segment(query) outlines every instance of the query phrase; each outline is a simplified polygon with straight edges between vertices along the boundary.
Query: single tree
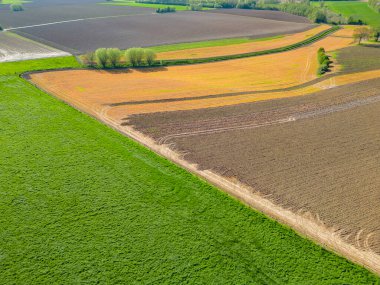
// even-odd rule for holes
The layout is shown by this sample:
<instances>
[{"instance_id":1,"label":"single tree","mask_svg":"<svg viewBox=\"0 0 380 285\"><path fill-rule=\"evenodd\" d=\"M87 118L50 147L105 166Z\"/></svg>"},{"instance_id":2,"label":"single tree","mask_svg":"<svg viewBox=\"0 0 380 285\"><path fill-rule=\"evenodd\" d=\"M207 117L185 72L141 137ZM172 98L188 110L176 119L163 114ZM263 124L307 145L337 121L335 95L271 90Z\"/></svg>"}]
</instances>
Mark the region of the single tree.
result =
<instances>
[{"instance_id":1,"label":"single tree","mask_svg":"<svg viewBox=\"0 0 380 285\"><path fill-rule=\"evenodd\" d=\"M107 54L109 62L112 68L113 67L117 67L119 65L121 57L121 51L117 48L108 48L107 50Z\"/></svg>"},{"instance_id":2,"label":"single tree","mask_svg":"<svg viewBox=\"0 0 380 285\"><path fill-rule=\"evenodd\" d=\"M156 58L156 54L153 50L149 49L145 49L144 52L144 54L145 60L148 66L152 66L154 63Z\"/></svg>"},{"instance_id":3,"label":"single tree","mask_svg":"<svg viewBox=\"0 0 380 285\"><path fill-rule=\"evenodd\" d=\"M365 27L359 27L361 28L356 28L354 31L353 36L356 41L358 41L359 46L360 45L362 40L368 39L369 38L371 33L369 29Z\"/></svg>"},{"instance_id":4,"label":"single tree","mask_svg":"<svg viewBox=\"0 0 380 285\"><path fill-rule=\"evenodd\" d=\"M107 64L108 60L108 56L107 49L105 48L100 48L95 51L95 53L96 61L98 65L98 67L103 68L105 68Z\"/></svg>"},{"instance_id":5,"label":"single tree","mask_svg":"<svg viewBox=\"0 0 380 285\"><path fill-rule=\"evenodd\" d=\"M380 41L380 25L376 25L378 26L372 26L371 29L371 36L374 40L375 41L377 42Z\"/></svg>"},{"instance_id":6,"label":"single tree","mask_svg":"<svg viewBox=\"0 0 380 285\"><path fill-rule=\"evenodd\" d=\"M134 67L135 66L137 66L136 56L137 50L137 48L131 48L127 50L125 56L130 65Z\"/></svg>"},{"instance_id":7,"label":"single tree","mask_svg":"<svg viewBox=\"0 0 380 285\"><path fill-rule=\"evenodd\" d=\"M93 67L95 63L95 53L93 52L89 52L85 54L81 56L80 55L80 59L83 65L91 67Z\"/></svg>"}]
</instances>

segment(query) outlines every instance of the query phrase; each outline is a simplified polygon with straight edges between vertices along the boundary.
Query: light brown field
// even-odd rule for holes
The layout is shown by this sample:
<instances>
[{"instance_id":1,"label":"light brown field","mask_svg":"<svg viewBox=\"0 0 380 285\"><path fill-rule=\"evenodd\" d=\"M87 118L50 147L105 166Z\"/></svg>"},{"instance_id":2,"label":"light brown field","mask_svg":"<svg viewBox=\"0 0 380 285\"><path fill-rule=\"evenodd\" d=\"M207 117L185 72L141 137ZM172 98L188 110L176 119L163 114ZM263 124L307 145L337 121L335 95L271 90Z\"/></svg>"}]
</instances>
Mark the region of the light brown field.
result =
<instances>
[{"instance_id":1,"label":"light brown field","mask_svg":"<svg viewBox=\"0 0 380 285\"><path fill-rule=\"evenodd\" d=\"M236 60L186 66L177 66L161 69L117 71L113 72L89 70L73 70L36 73L31 75L32 81L49 92L69 101L74 100L84 106L93 106L89 109L103 110L105 106L116 103L125 102L130 103L116 107L108 111L116 117L123 117L127 114L143 113L172 110L184 110L228 105L284 97L297 96L325 88L335 83L328 82L298 90L283 92L273 92L262 94L252 94L258 92L293 87L316 78L317 61L316 54L318 47L324 47L328 52L350 45L353 39L346 37L348 30L340 30L332 35L312 45L288 52ZM137 101L190 99L197 96L194 100L152 104L129 104ZM226 94L224 98L202 99L202 97L215 94ZM228 93L245 92L244 96L228 96Z\"/></svg>"},{"instance_id":2,"label":"light brown field","mask_svg":"<svg viewBox=\"0 0 380 285\"><path fill-rule=\"evenodd\" d=\"M226 46L197 48L184 50L182 50L158 53L158 59L174 59L197 58L204 58L217 56L221 56L244 53L267 50L287 46L299 42L315 35L330 28L330 26L326 25L320 25L310 30L290 35L286 35L282 38L273 39L264 41L256 41L248 43L230 45Z\"/></svg>"}]
</instances>

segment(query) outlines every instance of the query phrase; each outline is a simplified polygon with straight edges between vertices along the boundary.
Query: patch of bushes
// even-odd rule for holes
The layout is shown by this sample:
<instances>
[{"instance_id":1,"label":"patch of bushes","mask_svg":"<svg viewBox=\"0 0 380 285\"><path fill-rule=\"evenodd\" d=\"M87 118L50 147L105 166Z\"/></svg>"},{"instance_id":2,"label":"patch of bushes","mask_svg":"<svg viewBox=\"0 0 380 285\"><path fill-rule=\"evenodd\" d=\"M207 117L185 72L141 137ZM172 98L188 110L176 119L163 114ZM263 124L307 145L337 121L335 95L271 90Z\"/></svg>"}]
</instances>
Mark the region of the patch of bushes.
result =
<instances>
[{"instance_id":1,"label":"patch of bushes","mask_svg":"<svg viewBox=\"0 0 380 285\"><path fill-rule=\"evenodd\" d=\"M10 6L10 10L14 12L16 12L23 11L24 9L22 4L16 3L15 4L11 4Z\"/></svg>"},{"instance_id":2,"label":"patch of bushes","mask_svg":"<svg viewBox=\"0 0 380 285\"><path fill-rule=\"evenodd\" d=\"M329 71L330 66L332 62L330 59L330 58L326 53L325 49L320 47L317 53L317 57L319 66L317 72L318 75L322 75Z\"/></svg>"},{"instance_id":3,"label":"patch of bushes","mask_svg":"<svg viewBox=\"0 0 380 285\"><path fill-rule=\"evenodd\" d=\"M94 67L102 69L109 68L128 67L133 66L131 67L153 66L156 62L156 54L153 50L142 48L132 48L128 49L125 53L116 48L100 48L93 52L89 52L79 57L83 65L87 67Z\"/></svg>"},{"instance_id":4,"label":"patch of bushes","mask_svg":"<svg viewBox=\"0 0 380 285\"><path fill-rule=\"evenodd\" d=\"M347 19L347 24L352 25L364 25L365 23L365 22L356 16L349 16Z\"/></svg>"},{"instance_id":5,"label":"patch of bushes","mask_svg":"<svg viewBox=\"0 0 380 285\"><path fill-rule=\"evenodd\" d=\"M165 8L158 8L156 11L156 13L169 13L176 12L176 9L175 8L167 7Z\"/></svg>"}]
</instances>

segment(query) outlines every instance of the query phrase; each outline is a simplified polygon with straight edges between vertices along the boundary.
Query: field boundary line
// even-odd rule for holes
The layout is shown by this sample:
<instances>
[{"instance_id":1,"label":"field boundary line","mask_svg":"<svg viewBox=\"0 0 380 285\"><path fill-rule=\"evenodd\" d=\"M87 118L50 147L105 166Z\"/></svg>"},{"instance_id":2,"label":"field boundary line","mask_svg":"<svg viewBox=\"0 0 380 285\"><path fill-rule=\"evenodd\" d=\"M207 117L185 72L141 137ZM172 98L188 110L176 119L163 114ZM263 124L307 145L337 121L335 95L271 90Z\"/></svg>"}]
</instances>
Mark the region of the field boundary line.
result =
<instances>
[{"instance_id":1,"label":"field boundary line","mask_svg":"<svg viewBox=\"0 0 380 285\"><path fill-rule=\"evenodd\" d=\"M192 164L185 160L176 152L164 145L159 145L152 139L144 135L131 127L121 125L107 116L108 106L107 106L95 113L88 112L88 106L83 105L77 106L40 87L29 80L26 80L32 85L43 92L68 105L79 111L84 113L108 126L121 134L126 136L154 152L160 156L183 168L201 179L206 181L232 197L255 210L275 220L281 224L289 226L301 236L305 237L325 248L368 269L376 274L380 275L380 256L374 252L364 248L359 248L354 245L349 243L341 236L340 231L325 225L317 217L313 217L310 213L293 212L278 205L268 199L250 187L241 183L232 181L209 170L200 170L196 164Z\"/></svg>"}]
</instances>

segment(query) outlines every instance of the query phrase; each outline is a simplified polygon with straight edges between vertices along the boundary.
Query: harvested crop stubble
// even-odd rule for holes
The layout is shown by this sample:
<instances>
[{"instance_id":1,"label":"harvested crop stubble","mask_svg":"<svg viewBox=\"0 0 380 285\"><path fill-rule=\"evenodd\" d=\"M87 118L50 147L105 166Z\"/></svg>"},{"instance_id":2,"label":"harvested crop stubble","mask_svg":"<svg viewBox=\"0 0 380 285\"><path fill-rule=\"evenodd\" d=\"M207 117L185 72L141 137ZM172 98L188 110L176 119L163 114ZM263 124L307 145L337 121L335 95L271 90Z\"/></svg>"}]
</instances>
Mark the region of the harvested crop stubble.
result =
<instances>
[{"instance_id":1,"label":"harvested crop stubble","mask_svg":"<svg viewBox=\"0 0 380 285\"><path fill-rule=\"evenodd\" d=\"M122 96L111 99L109 95L111 88L104 88L100 89L92 91L94 87L90 84L85 87L78 85L71 86L74 79L79 77L63 76L63 72L36 73L30 75L31 80L43 89L66 101L85 108L87 112L95 115L98 114L109 116L120 123L126 116L134 114L197 109L225 106L244 103L262 101L279 98L295 97L313 93L322 89L328 89L333 87L380 77L380 70L366 72L342 75L325 79L309 86L287 91L273 91L254 93L248 92L243 95L237 95L233 93L223 93L214 98L202 99L202 95L200 98L180 98L169 102L151 101L139 101L137 96L134 101L124 101Z\"/></svg>"},{"instance_id":2,"label":"harvested crop stubble","mask_svg":"<svg viewBox=\"0 0 380 285\"><path fill-rule=\"evenodd\" d=\"M254 41L247 43L237 44L225 46L198 48L158 53L158 59L178 59L199 58L203 58L221 56L236 54L253 52L258 51L268 50L290 45L304 40L330 28L328 25L320 25L310 30L290 35L286 35L285 37L273 39L262 41Z\"/></svg>"},{"instance_id":3,"label":"harvested crop stubble","mask_svg":"<svg viewBox=\"0 0 380 285\"><path fill-rule=\"evenodd\" d=\"M129 118L129 124L133 124L137 130L157 139L170 135L183 134L179 136L173 136L165 143L171 143L179 153L186 153L185 157L189 162L198 164L201 169L210 169L222 175L236 179L250 186L279 204L294 210L310 211L314 216L319 216L327 226L332 226L346 236L348 241L364 249L371 249L380 254L380 217L377 205L380 193L379 163L380 159L380 121L377 116L380 111L380 78L323 91L307 96L220 108L180 112L171 112L133 116ZM245 124L260 123L298 116L302 118L291 122L256 128L249 127L240 129ZM221 132L209 130L228 127L232 128ZM196 133L202 130L209 131L202 134ZM195 133L192 135L182 135L185 133Z\"/></svg>"},{"instance_id":4,"label":"harvested crop stubble","mask_svg":"<svg viewBox=\"0 0 380 285\"><path fill-rule=\"evenodd\" d=\"M332 35L309 46L287 52L243 59L196 65L122 71L71 70L31 74L32 81L48 91L53 93L60 97L74 98L83 105L90 106L97 106L97 110L101 110L107 105L122 104L111 111L119 119L128 114L159 111L184 109L200 108L232 104L285 96L283 92L275 92L269 95L252 97L251 92L288 88L310 81L316 77L315 72L317 65L316 52L320 46L324 46L327 51L347 46L352 42L351 38L339 37L341 30ZM171 104L140 104L129 107L129 103L153 100L167 100L189 98L197 97L199 102L195 100L191 102L178 102ZM240 98L234 97L221 99L199 100L203 97L212 94L228 94L238 92L249 92ZM305 89L309 94L321 87L309 87ZM297 90L287 96L296 96L303 94ZM276 67L272 63L276 61Z\"/></svg>"}]
</instances>

